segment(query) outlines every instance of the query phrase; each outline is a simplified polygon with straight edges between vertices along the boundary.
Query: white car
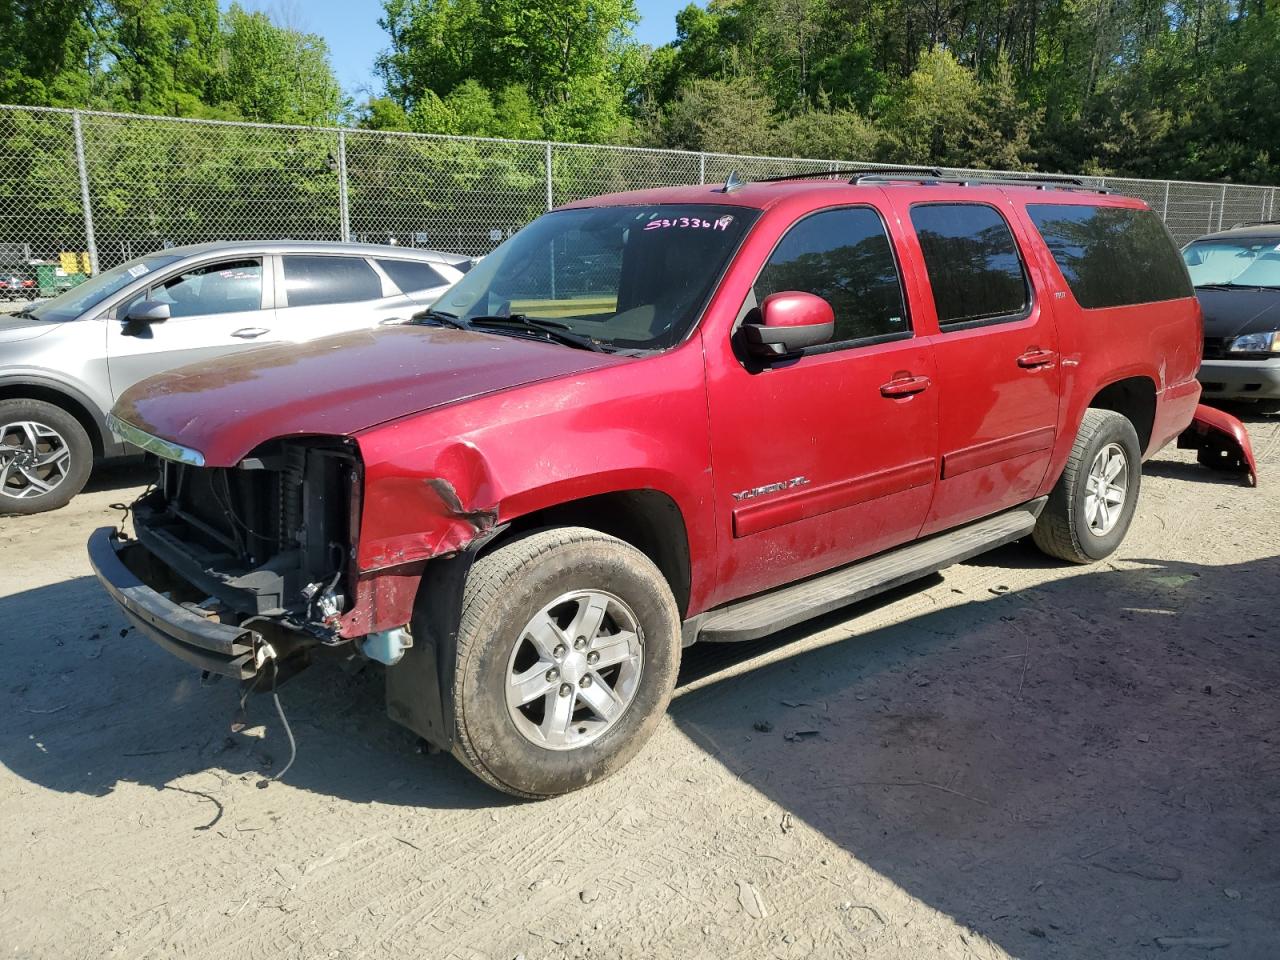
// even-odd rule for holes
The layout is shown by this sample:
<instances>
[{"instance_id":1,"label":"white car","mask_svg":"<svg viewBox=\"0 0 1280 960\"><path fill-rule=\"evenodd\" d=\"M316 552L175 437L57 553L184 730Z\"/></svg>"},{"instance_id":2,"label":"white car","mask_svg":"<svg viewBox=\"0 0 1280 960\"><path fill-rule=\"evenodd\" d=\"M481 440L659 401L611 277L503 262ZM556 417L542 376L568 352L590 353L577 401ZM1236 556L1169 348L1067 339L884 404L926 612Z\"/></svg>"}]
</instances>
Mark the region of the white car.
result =
<instances>
[{"instance_id":1,"label":"white car","mask_svg":"<svg viewBox=\"0 0 1280 960\"><path fill-rule=\"evenodd\" d=\"M406 318L431 304L472 266L473 258L436 251L366 244L280 241L248 241L200 244L157 251L112 268L51 299L0 317L0 513L33 513L62 506L85 486L94 460L133 452L107 430L106 418L117 397L132 384L161 371L273 342L298 342L372 326L397 317Z\"/></svg>"}]
</instances>

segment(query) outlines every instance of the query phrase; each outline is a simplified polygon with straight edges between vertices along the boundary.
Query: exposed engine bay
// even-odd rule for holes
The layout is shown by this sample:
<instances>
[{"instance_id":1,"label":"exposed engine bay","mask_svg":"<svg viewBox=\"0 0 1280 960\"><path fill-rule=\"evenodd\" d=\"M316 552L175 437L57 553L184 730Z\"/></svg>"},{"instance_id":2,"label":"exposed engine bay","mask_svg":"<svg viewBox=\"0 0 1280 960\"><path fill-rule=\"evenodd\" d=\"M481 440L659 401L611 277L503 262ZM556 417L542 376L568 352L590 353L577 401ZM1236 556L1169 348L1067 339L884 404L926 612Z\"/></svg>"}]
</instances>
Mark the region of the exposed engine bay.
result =
<instances>
[{"instance_id":1,"label":"exposed engine bay","mask_svg":"<svg viewBox=\"0 0 1280 960\"><path fill-rule=\"evenodd\" d=\"M148 583L164 576L171 598L211 619L235 624L253 617L326 643L340 642L339 623L353 596L350 549L356 532L360 466L353 445L337 440L273 440L233 468L199 467L162 459L157 487L133 505L136 538L151 559Z\"/></svg>"}]
</instances>

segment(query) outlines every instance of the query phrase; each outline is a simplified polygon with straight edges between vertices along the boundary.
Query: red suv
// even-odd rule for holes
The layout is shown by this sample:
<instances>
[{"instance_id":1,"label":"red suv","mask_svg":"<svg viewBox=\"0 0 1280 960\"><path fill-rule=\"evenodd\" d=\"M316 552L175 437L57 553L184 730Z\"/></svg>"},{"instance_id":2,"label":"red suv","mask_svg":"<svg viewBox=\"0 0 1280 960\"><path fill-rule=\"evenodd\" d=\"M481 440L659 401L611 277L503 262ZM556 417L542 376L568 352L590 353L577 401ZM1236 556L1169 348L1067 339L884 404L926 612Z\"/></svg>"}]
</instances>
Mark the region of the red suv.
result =
<instances>
[{"instance_id":1,"label":"red suv","mask_svg":"<svg viewBox=\"0 0 1280 960\"><path fill-rule=\"evenodd\" d=\"M1161 222L1142 202L1057 182L953 181L927 170L650 190L579 201L535 220L487 257L429 310L402 324L296 345L273 346L155 377L126 393L113 414L116 433L161 458L157 487L133 505L135 540L104 527L89 542L97 575L137 626L195 666L267 688L323 651L384 662L389 715L455 756L494 787L529 798L565 793L612 773L638 751L665 711L684 645L754 639L1026 535L1051 556L1082 564L1108 556L1125 536L1138 496L1142 461L1187 428L1197 405L1202 319L1184 264Z\"/></svg>"}]
</instances>

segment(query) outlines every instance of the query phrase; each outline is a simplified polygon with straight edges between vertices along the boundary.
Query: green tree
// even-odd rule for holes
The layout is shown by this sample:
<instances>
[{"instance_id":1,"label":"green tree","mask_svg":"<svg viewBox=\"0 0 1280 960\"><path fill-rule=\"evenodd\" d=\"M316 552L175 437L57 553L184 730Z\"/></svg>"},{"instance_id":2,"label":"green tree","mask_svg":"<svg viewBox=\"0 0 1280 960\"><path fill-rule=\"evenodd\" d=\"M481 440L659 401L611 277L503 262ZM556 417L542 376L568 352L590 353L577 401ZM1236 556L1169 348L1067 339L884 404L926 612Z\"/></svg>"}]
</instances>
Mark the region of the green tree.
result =
<instances>
[{"instance_id":1,"label":"green tree","mask_svg":"<svg viewBox=\"0 0 1280 960\"><path fill-rule=\"evenodd\" d=\"M334 123L342 107L342 95L329 63L327 46L322 38L276 26L264 13L247 11L234 2L225 15L225 68L218 87L222 100L233 105L245 118L263 122L298 123Z\"/></svg>"},{"instance_id":2,"label":"green tree","mask_svg":"<svg viewBox=\"0 0 1280 960\"><path fill-rule=\"evenodd\" d=\"M100 13L95 0L7 0L0 4L0 102L52 106L89 106L95 103L103 49L96 35Z\"/></svg>"},{"instance_id":3,"label":"green tree","mask_svg":"<svg viewBox=\"0 0 1280 960\"><path fill-rule=\"evenodd\" d=\"M618 136L627 123L628 81L634 73L629 36L637 18L632 0L422 0L384 0L383 24L392 45L376 61L390 96L412 114L429 92L444 101L464 83L476 83L498 98L512 85L523 87L542 119L544 132L559 139L605 140Z\"/></svg>"},{"instance_id":4,"label":"green tree","mask_svg":"<svg viewBox=\"0 0 1280 960\"><path fill-rule=\"evenodd\" d=\"M103 11L100 34L112 56L107 78L114 107L140 113L162 113L181 116L201 115L212 94L222 47L217 0L117 0Z\"/></svg>"},{"instance_id":5,"label":"green tree","mask_svg":"<svg viewBox=\"0 0 1280 960\"><path fill-rule=\"evenodd\" d=\"M682 89L676 99L665 108L659 124L659 135L663 146L723 153L765 153L772 134L770 119L771 102L765 93L748 80L733 81L695 79Z\"/></svg>"},{"instance_id":6,"label":"green tree","mask_svg":"<svg viewBox=\"0 0 1280 960\"><path fill-rule=\"evenodd\" d=\"M890 132L887 144L888 156L897 162L942 164L954 166L970 166L974 160L970 146L982 126L982 88L973 72L960 64L950 51L936 47L921 56L917 66L906 79L895 95L886 117Z\"/></svg>"},{"instance_id":7,"label":"green tree","mask_svg":"<svg viewBox=\"0 0 1280 960\"><path fill-rule=\"evenodd\" d=\"M807 109L779 123L772 137L773 153L797 157L850 161L872 161L881 153L884 134L872 121L853 108L831 109L825 97L820 97L820 107Z\"/></svg>"}]
</instances>

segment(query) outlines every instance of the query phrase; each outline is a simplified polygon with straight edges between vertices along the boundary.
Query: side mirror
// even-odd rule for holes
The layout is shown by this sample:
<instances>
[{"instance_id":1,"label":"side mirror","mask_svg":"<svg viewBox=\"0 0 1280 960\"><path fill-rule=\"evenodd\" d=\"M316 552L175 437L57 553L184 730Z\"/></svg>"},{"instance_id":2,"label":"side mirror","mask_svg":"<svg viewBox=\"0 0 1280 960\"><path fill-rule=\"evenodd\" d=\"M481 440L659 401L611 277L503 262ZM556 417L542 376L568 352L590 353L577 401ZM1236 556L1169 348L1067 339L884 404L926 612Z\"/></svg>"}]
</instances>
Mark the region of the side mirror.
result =
<instances>
[{"instance_id":1,"label":"side mirror","mask_svg":"<svg viewBox=\"0 0 1280 960\"><path fill-rule=\"evenodd\" d=\"M171 313L170 304L164 302L149 300L142 300L134 303L129 309L124 319L126 323L147 324L170 320Z\"/></svg>"},{"instance_id":2,"label":"side mirror","mask_svg":"<svg viewBox=\"0 0 1280 960\"><path fill-rule=\"evenodd\" d=\"M766 297L761 306L759 322L744 323L741 328L747 347L753 355L766 358L777 358L796 353L806 348L828 343L834 334L835 323L833 309L826 300L813 294L796 291L782 291Z\"/></svg>"}]
</instances>

